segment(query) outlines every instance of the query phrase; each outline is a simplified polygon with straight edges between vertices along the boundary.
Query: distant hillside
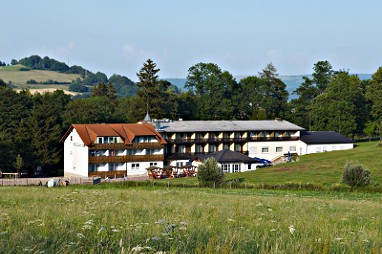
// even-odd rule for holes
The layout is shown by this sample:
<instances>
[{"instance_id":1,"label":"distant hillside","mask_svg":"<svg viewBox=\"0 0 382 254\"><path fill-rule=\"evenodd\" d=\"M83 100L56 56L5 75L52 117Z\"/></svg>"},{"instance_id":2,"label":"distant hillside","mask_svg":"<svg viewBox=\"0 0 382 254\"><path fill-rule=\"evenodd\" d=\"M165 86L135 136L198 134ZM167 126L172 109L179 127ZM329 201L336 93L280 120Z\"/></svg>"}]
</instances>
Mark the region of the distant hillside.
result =
<instances>
[{"instance_id":1,"label":"distant hillside","mask_svg":"<svg viewBox=\"0 0 382 254\"><path fill-rule=\"evenodd\" d=\"M7 83L11 82L11 83L17 87L27 85L27 81L33 80L38 83L42 82L46 84L55 84L55 80L57 84L57 82L70 84L74 79L80 78L80 74L69 74L61 73L53 71L41 70L29 70L23 65L18 64L11 66L4 66L0 67L0 78Z\"/></svg>"},{"instance_id":2,"label":"distant hillside","mask_svg":"<svg viewBox=\"0 0 382 254\"><path fill-rule=\"evenodd\" d=\"M296 98L297 96L293 94L293 91L300 86L303 82L303 77L307 77L312 78L312 76L310 75L284 75L278 77L286 84L288 93L289 93L289 98L290 100ZM186 79L178 78L164 78L162 79L166 80L180 88L183 91L187 90L184 87L184 86L187 80ZM362 80L372 79L371 78L371 74L355 74ZM244 75L238 75L240 76L235 76L236 80L240 80L243 78L248 77Z\"/></svg>"}]
</instances>

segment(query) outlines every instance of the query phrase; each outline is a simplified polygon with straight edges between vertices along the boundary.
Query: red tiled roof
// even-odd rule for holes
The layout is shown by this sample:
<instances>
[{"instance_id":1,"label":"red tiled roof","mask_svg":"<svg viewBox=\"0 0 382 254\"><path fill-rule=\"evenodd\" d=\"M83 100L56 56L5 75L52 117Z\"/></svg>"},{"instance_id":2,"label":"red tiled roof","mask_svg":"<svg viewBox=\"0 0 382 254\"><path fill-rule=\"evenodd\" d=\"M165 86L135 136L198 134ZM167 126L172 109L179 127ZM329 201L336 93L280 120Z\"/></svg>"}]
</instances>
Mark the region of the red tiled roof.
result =
<instances>
[{"instance_id":1,"label":"red tiled roof","mask_svg":"<svg viewBox=\"0 0 382 254\"><path fill-rule=\"evenodd\" d=\"M125 144L131 144L136 136L153 136L162 144L166 144L166 142L163 138L155 129L151 124L120 124L73 124L62 138L63 142L74 128L86 146L95 142L97 137L121 137Z\"/></svg>"}]
</instances>

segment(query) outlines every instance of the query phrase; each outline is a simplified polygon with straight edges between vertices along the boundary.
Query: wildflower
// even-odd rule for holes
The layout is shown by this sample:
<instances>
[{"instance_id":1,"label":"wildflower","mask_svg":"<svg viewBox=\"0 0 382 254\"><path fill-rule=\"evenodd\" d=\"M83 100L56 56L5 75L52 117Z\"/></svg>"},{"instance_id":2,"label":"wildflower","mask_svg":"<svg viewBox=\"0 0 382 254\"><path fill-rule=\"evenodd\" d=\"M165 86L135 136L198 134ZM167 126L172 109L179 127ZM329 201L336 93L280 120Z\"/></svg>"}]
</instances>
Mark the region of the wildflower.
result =
<instances>
[{"instance_id":1,"label":"wildflower","mask_svg":"<svg viewBox=\"0 0 382 254\"><path fill-rule=\"evenodd\" d=\"M229 222L235 222L235 220L229 218L228 221Z\"/></svg>"},{"instance_id":2,"label":"wildflower","mask_svg":"<svg viewBox=\"0 0 382 254\"><path fill-rule=\"evenodd\" d=\"M366 240L362 240L363 243L369 243L369 240L365 239Z\"/></svg>"},{"instance_id":3,"label":"wildflower","mask_svg":"<svg viewBox=\"0 0 382 254\"><path fill-rule=\"evenodd\" d=\"M342 241L343 239L344 238L336 237L338 238L334 238L334 240L338 241Z\"/></svg>"},{"instance_id":4,"label":"wildflower","mask_svg":"<svg viewBox=\"0 0 382 254\"><path fill-rule=\"evenodd\" d=\"M81 239L86 237L85 236L85 235L81 233L77 233L77 237Z\"/></svg>"},{"instance_id":5,"label":"wildflower","mask_svg":"<svg viewBox=\"0 0 382 254\"><path fill-rule=\"evenodd\" d=\"M289 232L293 235L295 231L295 229L293 225L290 225L289 228Z\"/></svg>"},{"instance_id":6,"label":"wildflower","mask_svg":"<svg viewBox=\"0 0 382 254\"><path fill-rule=\"evenodd\" d=\"M159 237L152 237L151 240L155 241L159 241L162 239Z\"/></svg>"},{"instance_id":7,"label":"wildflower","mask_svg":"<svg viewBox=\"0 0 382 254\"><path fill-rule=\"evenodd\" d=\"M271 212L273 211L272 208L268 208L268 211Z\"/></svg>"},{"instance_id":8,"label":"wildflower","mask_svg":"<svg viewBox=\"0 0 382 254\"><path fill-rule=\"evenodd\" d=\"M159 224L164 224L165 222L166 221L162 219L156 222L154 223Z\"/></svg>"},{"instance_id":9,"label":"wildflower","mask_svg":"<svg viewBox=\"0 0 382 254\"><path fill-rule=\"evenodd\" d=\"M273 228L269 230L271 231L269 232L275 232L277 230Z\"/></svg>"},{"instance_id":10,"label":"wildflower","mask_svg":"<svg viewBox=\"0 0 382 254\"><path fill-rule=\"evenodd\" d=\"M179 223L182 225L187 225L187 223L183 221Z\"/></svg>"},{"instance_id":11,"label":"wildflower","mask_svg":"<svg viewBox=\"0 0 382 254\"><path fill-rule=\"evenodd\" d=\"M172 231L176 226L176 224L169 224L167 228L168 228L169 231Z\"/></svg>"},{"instance_id":12,"label":"wildflower","mask_svg":"<svg viewBox=\"0 0 382 254\"><path fill-rule=\"evenodd\" d=\"M103 225L99 230L97 234L98 234L98 235L104 231L106 230L104 229L106 229Z\"/></svg>"}]
</instances>

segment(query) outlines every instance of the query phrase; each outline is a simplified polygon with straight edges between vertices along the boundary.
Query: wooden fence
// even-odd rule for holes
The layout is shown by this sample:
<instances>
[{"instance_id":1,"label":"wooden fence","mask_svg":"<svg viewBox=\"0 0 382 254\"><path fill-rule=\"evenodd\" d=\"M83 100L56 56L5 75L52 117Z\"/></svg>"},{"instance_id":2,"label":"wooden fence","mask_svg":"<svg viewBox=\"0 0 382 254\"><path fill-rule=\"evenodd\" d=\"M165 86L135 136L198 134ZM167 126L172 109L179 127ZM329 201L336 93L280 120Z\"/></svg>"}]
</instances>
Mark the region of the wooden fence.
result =
<instances>
[{"instance_id":1,"label":"wooden fence","mask_svg":"<svg viewBox=\"0 0 382 254\"><path fill-rule=\"evenodd\" d=\"M101 182L101 179L98 177L55 177L51 178L0 178L0 186L40 186L38 185L44 186L48 184L46 183L52 179L56 180L56 186L62 186L65 181L69 181L69 184L76 185L80 184L83 185L87 185L96 184Z\"/></svg>"}]
</instances>

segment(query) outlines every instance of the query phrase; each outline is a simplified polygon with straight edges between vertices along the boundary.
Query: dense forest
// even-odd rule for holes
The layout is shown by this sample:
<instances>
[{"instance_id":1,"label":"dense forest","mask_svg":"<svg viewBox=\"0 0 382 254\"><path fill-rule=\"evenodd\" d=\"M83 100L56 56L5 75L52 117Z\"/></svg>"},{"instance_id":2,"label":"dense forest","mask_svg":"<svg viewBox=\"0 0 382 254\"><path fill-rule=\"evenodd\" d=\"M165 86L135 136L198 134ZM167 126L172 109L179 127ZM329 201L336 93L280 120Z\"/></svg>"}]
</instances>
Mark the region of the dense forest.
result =
<instances>
[{"instance_id":1,"label":"dense forest","mask_svg":"<svg viewBox=\"0 0 382 254\"><path fill-rule=\"evenodd\" d=\"M180 91L168 81L158 79L160 70L152 60L148 59L137 74L139 81L135 84L128 78L114 74L109 79L102 73L91 74L81 67L69 67L58 64L52 59L38 57L36 61L26 58L19 61L12 60L12 64L20 63L32 69L44 69L70 73L81 73L81 79L76 83L84 85L89 77L94 77L92 90L88 98L71 97L60 91L33 95L27 90L17 92L8 87L4 81L0 79L0 168L4 171L15 171L15 162L19 154L23 161L23 168L31 173L40 165L46 175L63 173L63 143L59 140L72 123L82 123L136 122L143 119L147 109L153 119L216 120L255 120L281 118L292 122L309 130L333 130L353 138L381 135L382 126L382 67L375 72L370 80L361 81L358 77L343 70L333 70L329 61L320 61L314 64L311 78L305 77L303 82L294 92L298 98L289 101L286 86L278 77L277 70L272 64L268 64L260 73L246 77L238 81L227 71L222 70L219 66L213 63L199 63L189 68L185 87L187 91ZM117 89L126 89L126 96L117 96ZM117 87L115 83L124 84Z\"/></svg>"}]
</instances>

